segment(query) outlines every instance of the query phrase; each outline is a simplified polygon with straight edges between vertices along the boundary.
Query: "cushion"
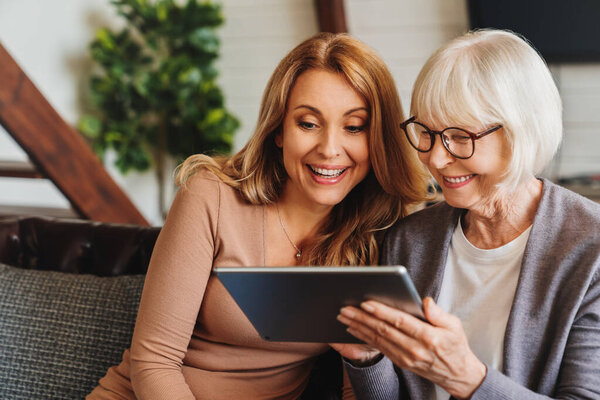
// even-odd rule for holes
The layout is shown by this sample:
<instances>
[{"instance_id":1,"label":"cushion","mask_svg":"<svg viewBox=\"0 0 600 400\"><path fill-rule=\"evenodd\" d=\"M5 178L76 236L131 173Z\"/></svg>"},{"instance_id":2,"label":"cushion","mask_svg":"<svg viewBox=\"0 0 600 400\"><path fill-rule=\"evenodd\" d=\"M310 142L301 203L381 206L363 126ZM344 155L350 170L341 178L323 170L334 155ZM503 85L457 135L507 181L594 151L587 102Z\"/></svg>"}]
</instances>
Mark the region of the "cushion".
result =
<instances>
[{"instance_id":1,"label":"cushion","mask_svg":"<svg viewBox=\"0 0 600 400\"><path fill-rule=\"evenodd\" d=\"M117 364L121 361L123 351L129 347L144 280L144 275L132 275L113 277L101 277L52 271L28 270L0 264L0 399L81 399L94 388L110 366Z\"/></svg>"}]
</instances>

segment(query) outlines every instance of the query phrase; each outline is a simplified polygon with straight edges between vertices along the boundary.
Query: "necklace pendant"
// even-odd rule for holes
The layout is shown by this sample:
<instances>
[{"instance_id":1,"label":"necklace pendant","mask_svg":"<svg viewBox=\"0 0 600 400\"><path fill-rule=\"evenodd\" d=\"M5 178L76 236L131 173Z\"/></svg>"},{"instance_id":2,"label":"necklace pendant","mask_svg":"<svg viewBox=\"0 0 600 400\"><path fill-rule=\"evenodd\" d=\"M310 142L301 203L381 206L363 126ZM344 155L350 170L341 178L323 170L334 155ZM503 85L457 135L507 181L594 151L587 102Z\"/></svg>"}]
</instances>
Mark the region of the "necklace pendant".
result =
<instances>
[{"instance_id":1,"label":"necklace pendant","mask_svg":"<svg viewBox=\"0 0 600 400\"><path fill-rule=\"evenodd\" d=\"M300 260L301 256L301 252L298 252L296 255L297 260Z\"/></svg>"}]
</instances>

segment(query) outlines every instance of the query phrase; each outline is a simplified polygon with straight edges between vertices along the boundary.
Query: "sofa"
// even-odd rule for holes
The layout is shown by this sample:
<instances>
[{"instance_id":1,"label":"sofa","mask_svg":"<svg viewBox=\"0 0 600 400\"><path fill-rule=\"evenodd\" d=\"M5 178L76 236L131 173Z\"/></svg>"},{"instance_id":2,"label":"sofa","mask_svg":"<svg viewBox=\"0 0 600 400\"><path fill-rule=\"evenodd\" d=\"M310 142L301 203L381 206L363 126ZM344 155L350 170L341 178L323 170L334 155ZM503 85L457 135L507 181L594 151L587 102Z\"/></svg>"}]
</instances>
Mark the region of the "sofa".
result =
<instances>
[{"instance_id":1,"label":"sofa","mask_svg":"<svg viewBox=\"0 0 600 400\"><path fill-rule=\"evenodd\" d=\"M160 228L38 217L0 218L0 399L81 399L94 388L109 367L120 362L123 351L129 347L147 267ZM341 363L338 355L332 350L319 357L302 399L339 399L342 378Z\"/></svg>"}]
</instances>

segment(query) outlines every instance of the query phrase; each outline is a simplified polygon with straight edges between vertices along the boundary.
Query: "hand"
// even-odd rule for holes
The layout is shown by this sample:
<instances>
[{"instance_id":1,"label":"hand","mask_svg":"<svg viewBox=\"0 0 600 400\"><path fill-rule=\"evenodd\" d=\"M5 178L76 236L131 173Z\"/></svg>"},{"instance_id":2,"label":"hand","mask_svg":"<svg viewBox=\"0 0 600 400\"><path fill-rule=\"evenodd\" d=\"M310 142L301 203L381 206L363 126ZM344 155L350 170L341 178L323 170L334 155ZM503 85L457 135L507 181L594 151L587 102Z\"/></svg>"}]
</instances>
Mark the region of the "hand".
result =
<instances>
[{"instance_id":1,"label":"hand","mask_svg":"<svg viewBox=\"0 0 600 400\"><path fill-rule=\"evenodd\" d=\"M377 348L399 367L413 372L440 386L456 398L461 399L469 398L482 382L486 374L486 366L473 353L470 348L460 320L456 317L443 311L429 296L423 301L424 312L429 324L409 314L374 301L368 301L361 304L361 309L350 307L343 308L338 319L349 327L348 332L372 346Z\"/></svg>"},{"instance_id":2,"label":"hand","mask_svg":"<svg viewBox=\"0 0 600 400\"><path fill-rule=\"evenodd\" d=\"M329 345L343 357L349 360L351 364L361 367L373 364L378 359L381 354L380 351L373 347L366 345L358 344L336 343L330 343Z\"/></svg>"}]
</instances>

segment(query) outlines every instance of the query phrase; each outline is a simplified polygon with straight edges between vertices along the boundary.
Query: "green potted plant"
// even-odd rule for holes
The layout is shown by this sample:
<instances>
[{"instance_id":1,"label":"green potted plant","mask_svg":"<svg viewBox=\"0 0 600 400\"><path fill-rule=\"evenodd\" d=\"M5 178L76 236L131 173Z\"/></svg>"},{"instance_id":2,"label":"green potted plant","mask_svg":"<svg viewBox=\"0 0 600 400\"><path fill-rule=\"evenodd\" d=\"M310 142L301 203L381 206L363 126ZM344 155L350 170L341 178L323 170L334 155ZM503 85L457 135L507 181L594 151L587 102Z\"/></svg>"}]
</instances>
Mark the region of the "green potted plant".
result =
<instances>
[{"instance_id":1,"label":"green potted plant","mask_svg":"<svg viewBox=\"0 0 600 400\"><path fill-rule=\"evenodd\" d=\"M99 30L90 46L91 56L98 66L98 72L90 78L90 96L94 111L82 117L78 124L79 131L87 138L98 155L103 158L106 150L113 149L116 154L115 166L124 174L131 170L144 171L154 166L159 186L159 211L166 211L164 202L165 182L164 171L167 157L172 157L177 163L194 153L227 153L231 151L234 131L240 126L238 120L225 109L223 94L216 82L218 74L213 62L218 56L220 44L214 29L223 23L221 6L208 1L190 0L183 4L170 0L112 0L119 14L125 18L126 26L118 32L103 28Z\"/></svg>"}]
</instances>

